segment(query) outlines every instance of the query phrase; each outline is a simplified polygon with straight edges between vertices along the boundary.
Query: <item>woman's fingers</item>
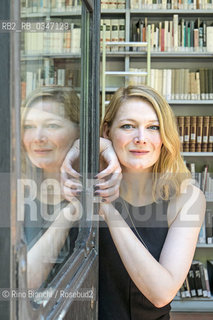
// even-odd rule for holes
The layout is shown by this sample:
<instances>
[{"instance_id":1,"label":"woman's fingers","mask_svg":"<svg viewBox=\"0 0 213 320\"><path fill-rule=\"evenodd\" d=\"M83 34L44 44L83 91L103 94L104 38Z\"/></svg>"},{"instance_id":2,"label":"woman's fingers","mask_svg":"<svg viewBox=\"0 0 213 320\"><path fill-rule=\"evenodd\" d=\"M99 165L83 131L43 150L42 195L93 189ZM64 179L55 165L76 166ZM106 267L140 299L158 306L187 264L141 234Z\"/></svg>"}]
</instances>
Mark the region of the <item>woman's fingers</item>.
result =
<instances>
[{"instance_id":1,"label":"woman's fingers","mask_svg":"<svg viewBox=\"0 0 213 320\"><path fill-rule=\"evenodd\" d=\"M63 197L64 196L66 200L70 202L74 200L73 199L81 195L81 190L76 189L72 189L68 187L64 186L62 188Z\"/></svg>"},{"instance_id":2,"label":"woman's fingers","mask_svg":"<svg viewBox=\"0 0 213 320\"><path fill-rule=\"evenodd\" d=\"M78 181L80 180L72 179L66 179L64 182L64 186L74 190L82 191L82 184Z\"/></svg>"},{"instance_id":3,"label":"woman's fingers","mask_svg":"<svg viewBox=\"0 0 213 320\"><path fill-rule=\"evenodd\" d=\"M111 162L110 162L107 167L108 168L106 168L96 175L97 180L98 179L102 179L105 178L111 174L118 174L118 176L121 172L121 170L120 165L115 164L117 163Z\"/></svg>"},{"instance_id":4,"label":"woman's fingers","mask_svg":"<svg viewBox=\"0 0 213 320\"><path fill-rule=\"evenodd\" d=\"M70 160L65 158L64 162L63 163L61 168L61 172L62 176L68 174L72 177L77 178L75 179L79 179L82 176L75 170L74 170L70 162L68 161Z\"/></svg>"},{"instance_id":5,"label":"woman's fingers","mask_svg":"<svg viewBox=\"0 0 213 320\"><path fill-rule=\"evenodd\" d=\"M109 195L104 197L100 195L96 195L96 193L94 198L95 199L93 199L95 203L109 203L115 200L119 197L119 189L116 191L111 192L113 193L109 193Z\"/></svg>"},{"instance_id":6,"label":"woman's fingers","mask_svg":"<svg viewBox=\"0 0 213 320\"><path fill-rule=\"evenodd\" d=\"M61 170L62 175L65 173L70 175L72 177L77 178L77 179L81 177L81 176L77 171L73 169L73 165L75 161L79 158L80 152L79 143L79 139L75 141L72 147L68 153L67 154L62 165Z\"/></svg>"},{"instance_id":7,"label":"woman's fingers","mask_svg":"<svg viewBox=\"0 0 213 320\"><path fill-rule=\"evenodd\" d=\"M122 179L122 174L121 172L119 173L116 172L112 174L108 180L103 181L103 179L99 182L95 184L95 188L96 190L100 189L102 190L107 189L113 187L118 187L118 188L120 187L120 183Z\"/></svg>"}]
</instances>

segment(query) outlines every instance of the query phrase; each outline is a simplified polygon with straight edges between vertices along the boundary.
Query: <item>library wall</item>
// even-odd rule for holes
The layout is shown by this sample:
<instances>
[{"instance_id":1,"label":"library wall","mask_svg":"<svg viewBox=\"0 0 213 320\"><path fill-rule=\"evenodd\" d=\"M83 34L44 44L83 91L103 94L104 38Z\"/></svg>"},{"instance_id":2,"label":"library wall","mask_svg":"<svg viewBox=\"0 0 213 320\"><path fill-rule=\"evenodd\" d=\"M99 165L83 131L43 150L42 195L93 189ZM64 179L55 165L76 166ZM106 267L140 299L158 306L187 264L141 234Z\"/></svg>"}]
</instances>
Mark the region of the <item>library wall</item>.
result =
<instances>
[{"instance_id":1,"label":"library wall","mask_svg":"<svg viewBox=\"0 0 213 320\"><path fill-rule=\"evenodd\" d=\"M212 250L213 246L213 167L212 163L213 151L212 147L213 137L213 62L213 0L191 1L164 0L160 1L129 0L125 1L125 7L118 7L119 1L110 2L106 0L102 0L100 43L101 51L103 47L103 24L106 28L105 38L112 43L112 47L106 46L106 70L131 72L138 73L147 70L147 49L128 46L119 47L113 47L113 42L125 41L129 42L147 42L150 35L151 58L150 85L159 91L167 100L176 115L182 144L182 154L195 182L205 193L207 202L206 216L201 229L193 262L188 275L172 304L172 320L189 319L193 312L193 319L210 319L208 312L212 312L213 308L212 268L213 260ZM122 85L147 83L147 77L135 75L121 77L115 76L105 76L106 85L105 94L106 103L110 100L116 89ZM150 34L148 34L148 26L150 26ZM183 316L178 317L180 311ZM125 25L125 36L123 33Z\"/></svg>"}]
</instances>

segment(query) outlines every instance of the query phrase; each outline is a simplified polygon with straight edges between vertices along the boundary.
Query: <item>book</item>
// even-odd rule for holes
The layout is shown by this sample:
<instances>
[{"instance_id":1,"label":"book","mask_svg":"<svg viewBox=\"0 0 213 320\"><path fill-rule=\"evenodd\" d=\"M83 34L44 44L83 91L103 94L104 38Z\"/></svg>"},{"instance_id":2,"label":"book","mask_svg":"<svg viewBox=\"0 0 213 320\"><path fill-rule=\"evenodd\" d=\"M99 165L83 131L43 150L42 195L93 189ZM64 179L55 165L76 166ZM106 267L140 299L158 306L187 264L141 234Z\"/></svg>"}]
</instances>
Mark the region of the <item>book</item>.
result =
<instances>
[{"instance_id":1,"label":"book","mask_svg":"<svg viewBox=\"0 0 213 320\"><path fill-rule=\"evenodd\" d=\"M209 141L208 146L208 152L212 152L213 150L213 116L210 116L209 132L209 136L208 141Z\"/></svg>"},{"instance_id":2,"label":"book","mask_svg":"<svg viewBox=\"0 0 213 320\"><path fill-rule=\"evenodd\" d=\"M192 269L191 267L188 273L188 277L187 275L190 291L191 297L196 297L196 293L195 278L194 271Z\"/></svg>"},{"instance_id":3,"label":"book","mask_svg":"<svg viewBox=\"0 0 213 320\"><path fill-rule=\"evenodd\" d=\"M184 139L184 118L185 117L181 116L176 117L178 118L178 125L179 131L180 141L183 145Z\"/></svg>"},{"instance_id":4,"label":"book","mask_svg":"<svg viewBox=\"0 0 213 320\"><path fill-rule=\"evenodd\" d=\"M190 119L190 152L195 152L196 136L196 116L191 116Z\"/></svg>"},{"instance_id":5,"label":"book","mask_svg":"<svg viewBox=\"0 0 213 320\"><path fill-rule=\"evenodd\" d=\"M190 134L190 116L185 116L184 119L184 143L183 148L184 152L189 152L189 148Z\"/></svg>"},{"instance_id":6,"label":"book","mask_svg":"<svg viewBox=\"0 0 213 320\"><path fill-rule=\"evenodd\" d=\"M199 297L203 296L203 291L202 286L201 275L199 266L199 262L197 261L193 261L191 266L194 273L195 279L195 283L196 293L198 297Z\"/></svg>"},{"instance_id":7,"label":"book","mask_svg":"<svg viewBox=\"0 0 213 320\"><path fill-rule=\"evenodd\" d=\"M119 42L124 42L125 40L125 21L126 20L122 19L117 20L119 21L119 33L118 31ZM125 50L124 47L119 47L118 49L119 51L123 51Z\"/></svg>"},{"instance_id":8,"label":"book","mask_svg":"<svg viewBox=\"0 0 213 320\"><path fill-rule=\"evenodd\" d=\"M204 267L202 263L199 263L199 267L201 279L202 289L203 297L208 297L208 293L206 283L205 275L204 271Z\"/></svg>"},{"instance_id":9,"label":"book","mask_svg":"<svg viewBox=\"0 0 213 320\"><path fill-rule=\"evenodd\" d=\"M119 40L119 20L115 19L111 19L111 30L110 41L113 42L118 42ZM111 51L114 52L118 51L118 46L111 46Z\"/></svg>"},{"instance_id":10,"label":"book","mask_svg":"<svg viewBox=\"0 0 213 320\"><path fill-rule=\"evenodd\" d=\"M206 44L207 52L213 52L213 26L207 26L206 31Z\"/></svg>"},{"instance_id":11,"label":"book","mask_svg":"<svg viewBox=\"0 0 213 320\"><path fill-rule=\"evenodd\" d=\"M209 280L211 294L213 294L213 260L207 260L207 268Z\"/></svg>"},{"instance_id":12,"label":"book","mask_svg":"<svg viewBox=\"0 0 213 320\"><path fill-rule=\"evenodd\" d=\"M213 242L213 213L211 209L209 208L207 208L206 211L205 219L206 225L206 243L208 244L212 244Z\"/></svg>"},{"instance_id":13,"label":"book","mask_svg":"<svg viewBox=\"0 0 213 320\"><path fill-rule=\"evenodd\" d=\"M208 146L209 129L209 124L210 118L209 116L204 116L203 119L203 130L202 145L202 149L201 147L202 152L207 152Z\"/></svg>"},{"instance_id":14,"label":"book","mask_svg":"<svg viewBox=\"0 0 213 320\"><path fill-rule=\"evenodd\" d=\"M70 52L74 54L80 54L80 50L81 36L81 29L78 25L74 24L72 24L71 31L71 48Z\"/></svg>"},{"instance_id":15,"label":"book","mask_svg":"<svg viewBox=\"0 0 213 320\"><path fill-rule=\"evenodd\" d=\"M203 116L199 116L197 117L197 121L196 128L197 126L196 137L196 152L201 152L202 137L203 125Z\"/></svg>"}]
</instances>

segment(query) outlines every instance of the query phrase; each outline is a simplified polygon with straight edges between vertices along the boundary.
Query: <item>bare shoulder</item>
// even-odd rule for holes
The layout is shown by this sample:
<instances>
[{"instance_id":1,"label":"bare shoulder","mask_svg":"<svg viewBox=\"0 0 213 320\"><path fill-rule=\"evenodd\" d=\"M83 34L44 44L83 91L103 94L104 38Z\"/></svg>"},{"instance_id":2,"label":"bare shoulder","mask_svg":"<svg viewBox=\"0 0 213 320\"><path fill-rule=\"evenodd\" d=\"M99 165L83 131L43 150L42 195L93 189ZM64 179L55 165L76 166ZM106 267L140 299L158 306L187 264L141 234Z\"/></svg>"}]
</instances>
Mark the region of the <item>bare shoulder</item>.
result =
<instances>
[{"instance_id":1,"label":"bare shoulder","mask_svg":"<svg viewBox=\"0 0 213 320\"><path fill-rule=\"evenodd\" d=\"M169 203L167 215L168 222L169 226L177 219L181 217L183 221L185 216L185 221L189 221L191 215L191 221L193 215L193 219L200 222L204 220L203 219L205 214L206 201L204 193L197 187L190 183L182 187L182 189L179 195L175 197L172 198Z\"/></svg>"}]
</instances>

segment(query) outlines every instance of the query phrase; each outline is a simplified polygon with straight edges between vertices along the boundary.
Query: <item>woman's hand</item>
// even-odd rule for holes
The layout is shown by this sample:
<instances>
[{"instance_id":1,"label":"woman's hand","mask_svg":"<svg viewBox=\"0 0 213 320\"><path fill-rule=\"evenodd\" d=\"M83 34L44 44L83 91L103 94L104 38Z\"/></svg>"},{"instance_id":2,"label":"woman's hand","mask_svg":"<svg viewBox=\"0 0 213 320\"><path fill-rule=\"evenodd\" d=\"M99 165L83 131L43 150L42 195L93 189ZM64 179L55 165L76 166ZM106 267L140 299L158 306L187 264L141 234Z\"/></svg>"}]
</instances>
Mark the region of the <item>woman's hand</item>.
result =
<instances>
[{"instance_id":1,"label":"woman's hand","mask_svg":"<svg viewBox=\"0 0 213 320\"><path fill-rule=\"evenodd\" d=\"M119 190L120 184L122 177L121 168L118 160L110 140L102 138L100 138L100 157L101 163L100 167L104 168L101 172L96 175L95 179L96 179L94 187L96 199L100 200L104 202L108 203L116 199L119 195ZM82 185L80 181L81 176L77 171L73 169L73 165L79 157L80 153L79 139L75 141L75 142L70 150L67 155L62 165L61 169L62 187L62 191L65 197L68 201L72 201L73 197L79 196L82 190Z\"/></svg>"},{"instance_id":2,"label":"woman's hand","mask_svg":"<svg viewBox=\"0 0 213 320\"><path fill-rule=\"evenodd\" d=\"M67 154L62 165L61 170L61 176L62 192L66 200L71 201L72 201L74 197L79 196L82 190L82 185L80 181L80 179L81 175L73 168L74 163L79 159L80 151L79 139L77 139L74 143L70 150Z\"/></svg>"},{"instance_id":3,"label":"woman's hand","mask_svg":"<svg viewBox=\"0 0 213 320\"><path fill-rule=\"evenodd\" d=\"M106 202L107 203L111 202L119 197L119 189L122 176L120 164L113 148L111 141L107 139L100 138L100 169L107 165L108 166L96 175L97 181L95 185L95 195L96 195L102 198L102 202Z\"/></svg>"}]
</instances>

